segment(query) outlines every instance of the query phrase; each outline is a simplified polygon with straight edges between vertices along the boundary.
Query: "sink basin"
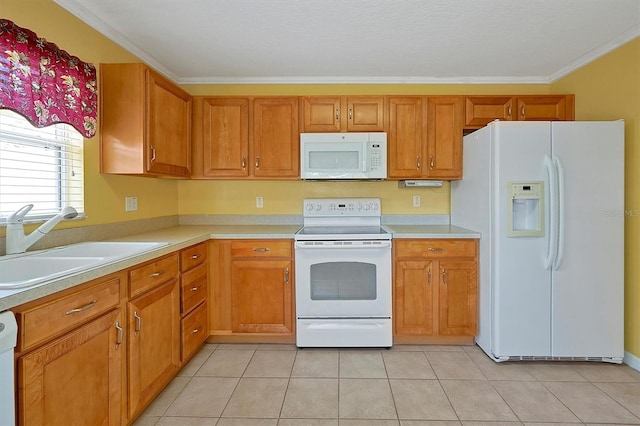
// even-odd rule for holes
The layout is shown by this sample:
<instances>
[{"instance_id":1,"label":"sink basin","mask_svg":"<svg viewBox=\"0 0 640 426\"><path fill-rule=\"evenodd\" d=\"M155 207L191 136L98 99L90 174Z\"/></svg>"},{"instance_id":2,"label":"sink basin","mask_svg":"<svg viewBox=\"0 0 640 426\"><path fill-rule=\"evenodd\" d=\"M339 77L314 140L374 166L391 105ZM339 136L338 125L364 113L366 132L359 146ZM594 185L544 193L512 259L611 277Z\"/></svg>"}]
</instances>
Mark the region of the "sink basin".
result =
<instances>
[{"instance_id":1,"label":"sink basin","mask_svg":"<svg viewBox=\"0 0 640 426\"><path fill-rule=\"evenodd\" d=\"M12 289L28 287L73 273L81 272L109 264L124 258L143 253L168 244L164 242L87 242L41 251L33 254L29 253L19 256L12 256L5 259L0 258L0 289Z\"/></svg>"}]
</instances>

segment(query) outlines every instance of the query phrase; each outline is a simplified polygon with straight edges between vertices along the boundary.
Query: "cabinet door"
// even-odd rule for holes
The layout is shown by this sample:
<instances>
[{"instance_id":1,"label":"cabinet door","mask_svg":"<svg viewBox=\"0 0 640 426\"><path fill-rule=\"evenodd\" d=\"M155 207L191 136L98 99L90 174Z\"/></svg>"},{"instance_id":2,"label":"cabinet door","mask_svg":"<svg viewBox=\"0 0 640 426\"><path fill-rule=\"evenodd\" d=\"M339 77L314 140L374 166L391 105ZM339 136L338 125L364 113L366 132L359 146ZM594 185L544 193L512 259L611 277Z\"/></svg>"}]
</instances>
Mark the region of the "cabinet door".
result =
<instances>
[{"instance_id":1,"label":"cabinet door","mask_svg":"<svg viewBox=\"0 0 640 426\"><path fill-rule=\"evenodd\" d=\"M122 411L122 376L124 347L121 343L122 335L117 329L122 324L121 309L116 309L92 321L38 349L23 356L18 359L18 407L19 425L120 425L124 418Z\"/></svg>"},{"instance_id":2,"label":"cabinet door","mask_svg":"<svg viewBox=\"0 0 640 426\"><path fill-rule=\"evenodd\" d=\"M202 124L203 128L202 145L203 175L209 177L246 177L249 173L248 163L249 159L249 100L244 98L208 98L203 100L202 113Z\"/></svg>"},{"instance_id":3,"label":"cabinet door","mask_svg":"<svg viewBox=\"0 0 640 426\"><path fill-rule=\"evenodd\" d=\"M384 131L384 98L381 96L371 96L353 97L351 96L347 98L347 131L352 132L373 132Z\"/></svg>"},{"instance_id":4,"label":"cabinet door","mask_svg":"<svg viewBox=\"0 0 640 426\"><path fill-rule=\"evenodd\" d=\"M411 260L396 260L395 265L394 300L394 315L395 335L432 335L434 313L433 309L434 301L435 276L433 274L434 262L426 260L415 261Z\"/></svg>"},{"instance_id":5,"label":"cabinet door","mask_svg":"<svg viewBox=\"0 0 640 426\"><path fill-rule=\"evenodd\" d=\"M299 176L299 140L298 117L298 100L295 96L285 98L258 98L254 100L253 111L253 148L254 176L269 178L284 177L295 178Z\"/></svg>"},{"instance_id":6,"label":"cabinet door","mask_svg":"<svg viewBox=\"0 0 640 426\"><path fill-rule=\"evenodd\" d=\"M465 97L465 117L464 128L479 128L497 119L505 121L510 121L514 119L515 108L512 96L472 96L470 97Z\"/></svg>"},{"instance_id":7,"label":"cabinet door","mask_svg":"<svg viewBox=\"0 0 640 426\"><path fill-rule=\"evenodd\" d=\"M147 69L146 73L147 89L147 124L147 135L146 139L147 149L147 172L189 177L191 165L191 97L155 72Z\"/></svg>"},{"instance_id":8,"label":"cabinet door","mask_svg":"<svg viewBox=\"0 0 640 426\"><path fill-rule=\"evenodd\" d=\"M259 260L233 260L231 267L231 312L232 332L257 333L293 333L293 326L292 279L293 275L292 264L290 260L275 260L261 259Z\"/></svg>"},{"instance_id":9,"label":"cabinet door","mask_svg":"<svg viewBox=\"0 0 640 426\"><path fill-rule=\"evenodd\" d=\"M563 95L552 95L548 96L525 96L517 97L517 108L518 120L525 121L538 121L573 120L573 114L567 114L567 97ZM571 106L574 104L571 101Z\"/></svg>"},{"instance_id":10,"label":"cabinet door","mask_svg":"<svg viewBox=\"0 0 640 426\"><path fill-rule=\"evenodd\" d=\"M439 262L440 281L439 286L439 335L475 335L477 330L477 261L469 261L443 260Z\"/></svg>"},{"instance_id":11,"label":"cabinet door","mask_svg":"<svg viewBox=\"0 0 640 426\"><path fill-rule=\"evenodd\" d=\"M302 117L302 132L339 132L341 129L341 96L317 96L315 97L305 97L301 99Z\"/></svg>"},{"instance_id":12,"label":"cabinet door","mask_svg":"<svg viewBox=\"0 0 640 426\"><path fill-rule=\"evenodd\" d=\"M388 178L408 178L421 176L426 142L426 133L424 127L424 97L389 97L388 102L389 115L388 136Z\"/></svg>"},{"instance_id":13,"label":"cabinet door","mask_svg":"<svg viewBox=\"0 0 640 426\"><path fill-rule=\"evenodd\" d=\"M462 151L463 107L462 97L450 96L441 97L427 97L427 155L424 175L429 178L458 179L462 177Z\"/></svg>"},{"instance_id":14,"label":"cabinet door","mask_svg":"<svg viewBox=\"0 0 640 426\"><path fill-rule=\"evenodd\" d=\"M179 296L178 282L175 278L168 282L130 301L127 305L128 324L127 331L129 348L128 353L129 376L128 391L129 418L133 417L159 393L175 374L179 366L180 358L180 327Z\"/></svg>"}]
</instances>

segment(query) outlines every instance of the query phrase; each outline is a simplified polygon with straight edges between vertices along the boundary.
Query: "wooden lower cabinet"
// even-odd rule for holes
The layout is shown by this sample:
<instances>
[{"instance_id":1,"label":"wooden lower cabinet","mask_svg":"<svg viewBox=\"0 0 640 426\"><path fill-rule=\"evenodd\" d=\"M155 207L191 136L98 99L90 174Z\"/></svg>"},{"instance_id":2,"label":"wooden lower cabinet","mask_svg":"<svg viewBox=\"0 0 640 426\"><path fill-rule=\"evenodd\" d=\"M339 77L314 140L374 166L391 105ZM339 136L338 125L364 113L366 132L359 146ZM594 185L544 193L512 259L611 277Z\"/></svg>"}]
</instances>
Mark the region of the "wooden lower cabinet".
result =
<instances>
[{"instance_id":1,"label":"wooden lower cabinet","mask_svg":"<svg viewBox=\"0 0 640 426\"><path fill-rule=\"evenodd\" d=\"M127 303L128 371L128 412L129 418L134 418L161 391L177 372L180 366L180 313L179 288L177 278L173 279L133 299Z\"/></svg>"},{"instance_id":2,"label":"wooden lower cabinet","mask_svg":"<svg viewBox=\"0 0 640 426\"><path fill-rule=\"evenodd\" d=\"M394 343L472 343L477 330L477 240L429 240L399 240L394 243Z\"/></svg>"},{"instance_id":3,"label":"wooden lower cabinet","mask_svg":"<svg viewBox=\"0 0 640 426\"><path fill-rule=\"evenodd\" d=\"M117 329L122 323L121 310L117 309L89 322L77 329L19 358L17 365L18 377L19 425L119 425L122 421L122 375L124 347L118 343L119 333Z\"/></svg>"},{"instance_id":4,"label":"wooden lower cabinet","mask_svg":"<svg viewBox=\"0 0 640 426\"><path fill-rule=\"evenodd\" d=\"M209 296L210 304L210 341L291 343L295 342L294 327L294 281L292 240L216 240L210 242L211 265L209 270L211 279Z\"/></svg>"},{"instance_id":5,"label":"wooden lower cabinet","mask_svg":"<svg viewBox=\"0 0 640 426\"><path fill-rule=\"evenodd\" d=\"M126 347L124 336L124 317L122 302L125 293L126 275L122 271L78 286L13 308L18 324L18 343L16 349L17 407L17 425L119 425L126 421L124 390Z\"/></svg>"}]
</instances>

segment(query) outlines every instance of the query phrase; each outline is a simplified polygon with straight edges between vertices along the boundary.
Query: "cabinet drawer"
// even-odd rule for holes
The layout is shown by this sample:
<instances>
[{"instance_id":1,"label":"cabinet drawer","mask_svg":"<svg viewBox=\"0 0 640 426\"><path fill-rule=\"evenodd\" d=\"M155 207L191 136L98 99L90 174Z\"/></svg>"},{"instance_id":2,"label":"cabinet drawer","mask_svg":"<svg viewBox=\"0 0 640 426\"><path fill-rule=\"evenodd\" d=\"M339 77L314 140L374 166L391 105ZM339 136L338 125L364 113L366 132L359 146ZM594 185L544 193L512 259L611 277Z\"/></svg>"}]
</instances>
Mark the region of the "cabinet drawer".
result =
<instances>
[{"instance_id":1,"label":"cabinet drawer","mask_svg":"<svg viewBox=\"0 0 640 426\"><path fill-rule=\"evenodd\" d=\"M186 271L206 261L207 257L207 251L206 244L202 243L192 247L182 250L180 254L180 262L181 272Z\"/></svg>"},{"instance_id":2,"label":"cabinet drawer","mask_svg":"<svg viewBox=\"0 0 640 426\"><path fill-rule=\"evenodd\" d=\"M153 287L178 276L178 254L174 254L136 268L129 271L130 297L133 297Z\"/></svg>"},{"instance_id":3,"label":"cabinet drawer","mask_svg":"<svg viewBox=\"0 0 640 426\"><path fill-rule=\"evenodd\" d=\"M399 258L426 258L441 258L476 257L477 253L477 240L471 240L451 239L433 240L423 239L425 240L401 240L394 242L395 246L395 255Z\"/></svg>"},{"instance_id":4,"label":"cabinet drawer","mask_svg":"<svg viewBox=\"0 0 640 426\"><path fill-rule=\"evenodd\" d=\"M17 310L18 326L20 337L17 350L23 351L47 340L67 330L74 328L90 318L107 311L117 306L120 300L120 277L118 276L70 295L24 311Z\"/></svg>"},{"instance_id":5,"label":"cabinet drawer","mask_svg":"<svg viewBox=\"0 0 640 426\"><path fill-rule=\"evenodd\" d=\"M188 359L193 352L205 341L208 336L207 311L207 304L203 303L197 308L183 319L181 323L182 329L182 360Z\"/></svg>"},{"instance_id":6,"label":"cabinet drawer","mask_svg":"<svg viewBox=\"0 0 640 426\"><path fill-rule=\"evenodd\" d=\"M196 306L206 299L207 295L207 270L206 265L202 264L189 271L182 274L181 281L181 313L184 314L192 310Z\"/></svg>"},{"instance_id":7,"label":"cabinet drawer","mask_svg":"<svg viewBox=\"0 0 640 426\"><path fill-rule=\"evenodd\" d=\"M232 257L291 257L292 253L291 246L291 241L287 240L249 240L245 241L233 241L231 244L231 251Z\"/></svg>"}]
</instances>

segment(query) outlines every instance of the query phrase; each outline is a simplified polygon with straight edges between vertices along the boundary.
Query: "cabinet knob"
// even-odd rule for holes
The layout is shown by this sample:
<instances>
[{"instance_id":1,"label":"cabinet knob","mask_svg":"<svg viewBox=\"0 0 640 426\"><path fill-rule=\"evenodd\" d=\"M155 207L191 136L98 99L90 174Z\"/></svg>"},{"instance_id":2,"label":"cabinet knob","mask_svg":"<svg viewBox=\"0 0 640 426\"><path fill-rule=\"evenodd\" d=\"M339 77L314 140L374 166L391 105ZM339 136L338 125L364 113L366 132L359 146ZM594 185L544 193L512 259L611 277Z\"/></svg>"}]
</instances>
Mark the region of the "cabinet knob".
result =
<instances>
[{"instance_id":1,"label":"cabinet knob","mask_svg":"<svg viewBox=\"0 0 640 426\"><path fill-rule=\"evenodd\" d=\"M256 156L255 165L256 169L258 169L259 168L260 160L259 156Z\"/></svg>"},{"instance_id":2,"label":"cabinet knob","mask_svg":"<svg viewBox=\"0 0 640 426\"><path fill-rule=\"evenodd\" d=\"M244 169L246 168L246 158L247 157L243 156L241 162L241 168Z\"/></svg>"},{"instance_id":3,"label":"cabinet knob","mask_svg":"<svg viewBox=\"0 0 640 426\"><path fill-rule=\"evenodd\" d=\"M201 254L195 254L191 256L191 258L192 260L196 260L200 258L201 256Z\"/></svg>"},{"instance_id":4,"label":"cabinet knob","mask_svg":"<svg viewBox=\"0 0 640 426\"><path fill-rule=\"evenodd\" d=\"M526 118L525 113L525 105L522 105L521 108L521 119L525 120L524 119Z\"/></svg>"},{"instance_id":5,"label":"cabinet knob","mask_svg":"<svg viewBox=\"0 0 640 426\"><path fill-rule=\"evenodd\" d=\"M447 272L445 268L442 268L442 284L445 285L447 284Z\"/></svg>"},{"instance_id":6,"label":"cabinet knob","mask_svg":"<svg viewBox=\"0 0 640 426\"><path fill-rule=\"evenodd\" d=\"M434 160L433 154L431 157L430 155L430 169L433 169L435 165Z\"/></svg>"},{"instance_id":7,"label":"cabinet knob","mask_svg":"<svg viewBox=\"0 0 640 426\"><path fill-rule=\"evenodd\" d=\"M416 158L416 166L417 170L420 170L421 166L421 161L420 161L421 159L419 155Z\"/></svg>"}]
</instances>

